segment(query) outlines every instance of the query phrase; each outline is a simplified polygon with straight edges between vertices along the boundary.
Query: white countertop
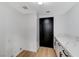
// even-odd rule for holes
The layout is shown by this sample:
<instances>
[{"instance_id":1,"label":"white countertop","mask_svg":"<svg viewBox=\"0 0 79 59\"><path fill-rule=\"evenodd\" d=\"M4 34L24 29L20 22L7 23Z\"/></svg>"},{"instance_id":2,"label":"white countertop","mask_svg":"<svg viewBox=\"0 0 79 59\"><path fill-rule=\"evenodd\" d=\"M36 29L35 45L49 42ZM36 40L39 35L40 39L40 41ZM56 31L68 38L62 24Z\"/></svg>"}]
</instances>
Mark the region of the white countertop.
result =
<instances>
[{"instance_id":1,"label":"white countertop","mask_svg":"<svg viewBox=\"0 0 79 59\"><path fill-rule=\"evenodd\" d=\"M56 36L57 39L64 48L66 48L67 51L68 49L68 51L71 55L71 56L75 57L79 57L79 39L71 38L63 36Z\"/></svg>"}]
</instances>

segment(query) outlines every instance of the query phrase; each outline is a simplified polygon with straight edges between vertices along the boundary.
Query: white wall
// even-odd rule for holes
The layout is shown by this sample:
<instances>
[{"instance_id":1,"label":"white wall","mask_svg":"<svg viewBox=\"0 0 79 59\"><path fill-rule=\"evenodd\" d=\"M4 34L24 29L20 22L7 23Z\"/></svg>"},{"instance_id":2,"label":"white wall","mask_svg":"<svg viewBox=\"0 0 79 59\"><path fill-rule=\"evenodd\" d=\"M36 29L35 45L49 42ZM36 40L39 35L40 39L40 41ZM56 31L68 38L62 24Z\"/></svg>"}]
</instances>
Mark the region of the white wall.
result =
<instances>
[{"instance_id":1,"label":"white wall","mask_svg":"<svg viewBox=\"0 0 79 59\"><path fill-rule=\"evenodd\" d=\"M27 43L26 45L24 43L23 48L33 51L37 51L37 17L36 17L36 14L27 15L27 16L25 15L23 17L24 19L22 28L23 27L23 31L24 33L21 33L21 36L23 36L24 42L23 43L25 42L25 43ZM24 27L23 26L24 26ZM19 33L20 33L20 32ZM26 46L26 47L25 47Z\"/></svg>"},{"instance_id":2,"label":"white wall","mask_svg":"<svg viewBox=\"0 0 79 59\"><path fill-rule=\"evenodd\" d=\"M67 33L74 36L79 36L79 3L77 3L74 7L67 12L65 16L66 16L68 24L68 29Z\"/></svg>"},{"instance_id":3,"label":"white wall","mask_svg":"<svg viewBox=\"0 0 79 59\"><path fill-rule=\"evenodd\" d=\"M78 35L79 37L79 3L78 3L72 7L66 14L59 16L55 16L55 23L54 21L55 25L55 29L53 30L55 30L55 34L57 34L61 33L66 34L77 37Z\"/></svg>"},{"instance_id":4,"label":"white wall","mask_svg":"<svg viewBox=\"0 0 79 59\"><path fill-rule=\"evenodd\" d=\"M54 19L54 35L57 35L61 33L66 33L66 29L67 31L66 26L66 20L64 16L62 15L58 16L55 16Z\"/></svg>"},{"instance_id":5,"label":"white wall","mask_svg":"<svg viewBox=\"0 0 79 59\"><path fill-rule=\"evenodd\" d=\"M20 48L26 49L27 50L36 51L37 49L37 31L36 33L37 29L37 18L36 14L32 14L26 15L21 14L13 8L10 8L12 7L6 4L8 3L0 3L0 56L14 56L19 50L20 52Z\"/></svg>"}]
</instances>

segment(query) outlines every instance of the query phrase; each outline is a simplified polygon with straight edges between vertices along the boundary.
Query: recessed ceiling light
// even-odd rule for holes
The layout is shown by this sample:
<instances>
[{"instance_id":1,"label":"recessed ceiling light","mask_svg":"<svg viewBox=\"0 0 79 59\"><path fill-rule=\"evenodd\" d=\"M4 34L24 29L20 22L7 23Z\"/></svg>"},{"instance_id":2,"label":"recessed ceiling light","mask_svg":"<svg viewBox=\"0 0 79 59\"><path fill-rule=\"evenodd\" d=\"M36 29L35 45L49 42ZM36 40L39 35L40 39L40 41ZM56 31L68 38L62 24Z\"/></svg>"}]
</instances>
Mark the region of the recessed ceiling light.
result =
<instances>
[{"instance_id":1,"label":"recessed ceiling light","mask_svg":"<svg viewBox=\"0 0 79 59\"><path fill-rule=\"evenodd\" d=\"M39 5L42 5L44 3L42 2L38 2Z\"/></svg>"},{"instance_id":2,"label":"recessed ceiling light","mask_svg":"<svg viewBox=\"0 0 79 59\"><path fill-rule=\"evenodd\" d=\"M28 9L28 7L26 6L21 7L24 9Z\"/></svg>"},{"instance_id":3,"label":"recessed ceiling light","mask_svg":"<svg viewBox=\"0 0 79 59\"><path fill-rule=\"evenodd\" d=\"M46 10L46 13L50 13L49 9L47 12Z\"/></svg>"}]
</instances>

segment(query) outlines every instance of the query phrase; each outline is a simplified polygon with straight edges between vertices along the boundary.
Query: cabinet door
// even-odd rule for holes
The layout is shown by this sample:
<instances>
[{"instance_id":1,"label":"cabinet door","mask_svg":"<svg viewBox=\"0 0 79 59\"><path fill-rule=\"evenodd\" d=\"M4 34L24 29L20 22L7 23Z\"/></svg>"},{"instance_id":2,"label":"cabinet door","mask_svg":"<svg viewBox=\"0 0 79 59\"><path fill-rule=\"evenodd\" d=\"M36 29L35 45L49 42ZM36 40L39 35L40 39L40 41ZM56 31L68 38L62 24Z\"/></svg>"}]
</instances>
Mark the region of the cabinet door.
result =
<instances>
[{"instance_id":1,"label":"cabinet door","mask_svg":"<svg viewBox=\"0 0 79 59\"><path fill-rule=\"evenodd\" d=\"M54 41L54 48L58 57L71 57L70 53L59 43L55 38Z\"/></svg>"},{"instance_id":2,"label":"cabinet door","mask_svg":"<svg viewBox=\"0 0 79 59\"><path fill-rule=\"evenodd\" d=\"M55 40L54 43L54 48L56 53L58 57L60 56L59 53L60 53L59 48L58 41Z\"/></svg>"}]
</instances>

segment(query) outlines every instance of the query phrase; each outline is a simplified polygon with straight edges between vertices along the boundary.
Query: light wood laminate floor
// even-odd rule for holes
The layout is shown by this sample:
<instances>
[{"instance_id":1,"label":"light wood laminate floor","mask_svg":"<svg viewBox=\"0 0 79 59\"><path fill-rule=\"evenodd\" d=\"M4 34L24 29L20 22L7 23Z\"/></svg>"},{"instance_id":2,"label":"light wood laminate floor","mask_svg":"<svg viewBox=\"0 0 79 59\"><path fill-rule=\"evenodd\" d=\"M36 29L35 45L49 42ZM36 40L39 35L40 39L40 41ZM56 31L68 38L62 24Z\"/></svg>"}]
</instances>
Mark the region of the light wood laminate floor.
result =
<instances>
[{"instance_id":1,"label":"light wood laminate floor","mask_svg":"<svg viewBox=\"0 0 79 59\"><path fill-rule=\"evenodd\" d=\"M16 56L18 57L56 57L56 54L54 49L53 48L41 47L36 51L38 52L35 52L24 50L20 53Z\"/></svg>"}]
</instances>

